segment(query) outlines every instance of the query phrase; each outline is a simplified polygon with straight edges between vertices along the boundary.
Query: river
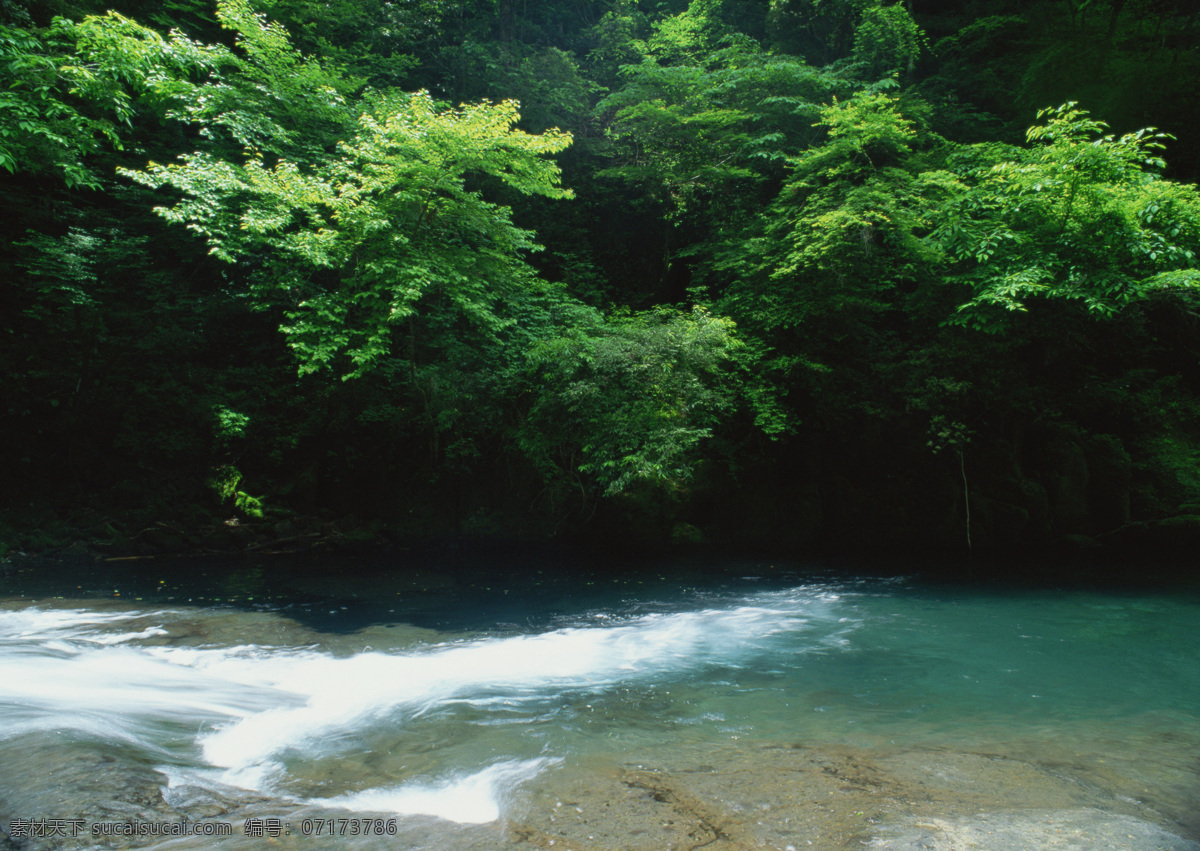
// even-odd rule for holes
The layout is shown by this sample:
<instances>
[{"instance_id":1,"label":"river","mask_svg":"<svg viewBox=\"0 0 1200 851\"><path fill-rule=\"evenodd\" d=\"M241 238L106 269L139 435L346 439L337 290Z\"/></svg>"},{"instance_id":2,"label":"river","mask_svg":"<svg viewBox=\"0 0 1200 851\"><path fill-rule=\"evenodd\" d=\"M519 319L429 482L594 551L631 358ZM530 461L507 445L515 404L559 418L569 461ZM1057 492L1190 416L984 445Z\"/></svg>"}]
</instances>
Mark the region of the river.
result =
<instances>
[{"instance_id":1,"label":"river","mask_svg":"<svg viewBox=\"0 0 1200 851\"><path fill-rule=\"evenodd\" d=\"M1200 851L1200 595L1193 590L987 582L923 578L919 565L787 564L770 561L398 552L386 556L120 562L29 566L0 577L0 848L165 848L691 849L1163 849Z\"/></svg>"}]
</instances>

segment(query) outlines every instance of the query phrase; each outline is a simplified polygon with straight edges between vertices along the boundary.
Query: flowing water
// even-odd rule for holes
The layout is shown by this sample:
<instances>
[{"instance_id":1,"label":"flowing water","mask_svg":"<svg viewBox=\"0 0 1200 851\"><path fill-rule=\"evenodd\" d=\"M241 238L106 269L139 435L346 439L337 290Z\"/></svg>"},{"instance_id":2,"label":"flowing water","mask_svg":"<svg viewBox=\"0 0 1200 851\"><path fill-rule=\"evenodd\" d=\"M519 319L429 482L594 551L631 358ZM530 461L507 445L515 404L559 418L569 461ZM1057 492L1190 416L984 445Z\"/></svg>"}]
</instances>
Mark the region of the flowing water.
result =
<instances>
[{"instance_id":1,"label":"flowing water","mask_svg":"<svg viewBox=\"0 0 1200 851\"><path fill-rule=\"evenodd\" d=\"M1054 589L871 578L771 564L590 563L507 556L433 559L402 554L386 560L144 563L28 568L0 580L0 848L572 848L1196 849L1200 848L1200 595L1186 591Z\"/></svg>"}]
</instances>

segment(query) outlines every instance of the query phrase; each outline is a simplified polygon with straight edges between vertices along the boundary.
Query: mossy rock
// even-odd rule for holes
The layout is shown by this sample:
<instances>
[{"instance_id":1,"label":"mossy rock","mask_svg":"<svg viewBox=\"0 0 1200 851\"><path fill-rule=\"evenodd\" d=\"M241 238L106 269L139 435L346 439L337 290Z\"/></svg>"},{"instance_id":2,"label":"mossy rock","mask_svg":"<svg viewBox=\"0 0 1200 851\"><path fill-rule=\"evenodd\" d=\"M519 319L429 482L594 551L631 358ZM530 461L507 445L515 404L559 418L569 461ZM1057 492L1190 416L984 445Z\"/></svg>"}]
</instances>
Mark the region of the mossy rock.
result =
<instances>
[{"instance_id":1,"label":"mossy rock","mask_svg":"<svg viewBox=\"0 0 1200 851\"><path fill-rule=\"evenodd\" d=\"M76 541L78 542L74 542L58 553L57 558L63 561L74 562L83 562L96 561L99 557L97 554L91 551L85 543Z\"/></svg>"},{"instance_id":2,"label":"mossy rock","mask_svg":"<svg viewBox=\"0 0 1200 851\"><path fill-rule=\"evenodd\" d=\"M186 542L182 534L170 529L157 527L146 530L140 537L143 541L161 552L179 552L185 548Z\"/></svg>"},{"instance_id":3,"label":"mossy rock","mask_svg":"<svg viewBox=\"0 0 1200 851\"><path fill-rule=\"evenodd\" d=\"M1058 543L1065 549L1072 550L1087 550L1097 548L1101 545L1096 540L1088 536L1079 534L1067 534L1058 539Z\"/></svg>"},{"instance_id":4,"label":"mossy rock","mask_svg":"<svg viewBox=\"0 0 1200 851\"><path fill-rule=\"evenodd\" d=\"M238 543L238 538L230 528L222 524L211 528L199 536L199 544L205 548L216 550L227 550L235 548Z\"/></svg>"},{"instance_id":5,"label":"mossy rock","mask_svg":"<svg viewBox=\"0 0 1200 851\"><path fill-rule=\"evenodd\" d=\"M383 538L369 528L348 528L335 538L331 540L331 544L340 551L352 553L364 553L383 546L386 542Z\"/></svg>"},{"instance_id":6,"label":"mossy rock","mask_svg":"<svg viewBox=\"0 0 1200 851\"><path fill-rule=\"evenodd\" d=\"M301 535L302 531L291 519L283 519L273 525L272 530L273 534L278 538L289 538Z\"/></svg>"},{"instance_id":7,"label":"mossy rock","mask_svg":"<svg viewBox=\"0 0 1200 851\"><path fill-rule=\"evenodd\" d=\"M699 545L707 543L707 538L702 530L696 526L688 523L678 522L672 527L671 536L671 541L673 545L681 546L692 545Z\"/></svg>"}]
</instances>

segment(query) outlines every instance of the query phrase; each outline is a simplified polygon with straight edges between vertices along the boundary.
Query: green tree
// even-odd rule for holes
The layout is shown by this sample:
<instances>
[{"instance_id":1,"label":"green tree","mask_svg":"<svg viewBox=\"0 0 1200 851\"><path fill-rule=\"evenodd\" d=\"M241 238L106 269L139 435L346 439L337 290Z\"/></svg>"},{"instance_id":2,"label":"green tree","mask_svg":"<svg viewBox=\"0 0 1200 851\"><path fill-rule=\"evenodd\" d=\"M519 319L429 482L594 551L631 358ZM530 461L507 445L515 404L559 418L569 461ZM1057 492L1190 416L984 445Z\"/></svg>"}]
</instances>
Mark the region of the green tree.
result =
<instances>
[{"instance_id":1,"label":"green tree","mask_svg":"<svg viewBox=\"0 0 1200 851\"><path fill-rule=\"evenodd\" d=\"M519 431L519 445L551 480L583 474L605 494L616 494L638 484L678 486L690 477L697 447L732 409L735 401L728 372L738 345L731 322L697 308L689 315L666 309L605 320L593 311L581 314L559 335L537 342L530 354L530 381L538 385L537 399Z\"/></svg>"},{"instance_id":2,"label":"green tree","mask_svg":"<svg viewBox=\"0 0 1200 851\"><path fill-rule=\"evenodd\" d=\"M827 130L824 143L806 150L792 160L792 172L765 216L741 232L732 231L716 254L714 270L729 283L722 309L761 332L776 334L828 323L832 317L866 317L892 308L898 293L928 282L937 253L923 242L934 212L959 191L959 180L947 171L931 167L928 154L917 149L928 145L912 122L901 113L898 99L881 94L861 93L846 101L836 101L821 110L820 126ZM849 325L838 334L841 341L853 334Z\"/></svg>"},{"instance_id":3,"label":"green tree","mask_svg":"<svg viewBox=\"0 0 1200 851\"><path fill-rule=\"evenodd\" d=\"M938 217L928 241L940 249L950 264L948 279L969 286L975 296L960 308L956 321L992 331L1005 327L1002 315L1025 311L1031 300L1060 299L1078 303L1097 317L1110 317L1127 306L1147 299L1176 296L1193 299L1200 283L1197 256L1200 251L1200 196L1195 188L1161 178L1165 164L1160 155L1168 137L1149 128L1117 137L1106 133L1107 126L1070 103L1038 114L1046 122L1028 130L1029 148L978 147L959 159L965 189L950 199Z\"/></svg>"},{"instance_id":4,"label":"green tree","mask_svg":"<svg viewBox=\"0 0 1200 851\"><path fill-rule=\"evenodd\" d=\"M134 100L138 95L163 96L177 79L214 70L223 51L202 48L181 37L166 38L112 12L103 18L90 18L79 24L59 18L45 32L0 25L0 80L5 81L0 99L0 165L11 173L58 174L67 187L99 188L103 179L89 162L89 157L103 150L120 150L135 116Z\"/></svg>"},{"instance_id":5,"label":"green tree","mask_svg":"<svg viewBox=\"0 0 1200 851\"><path fill-rule=\"evenodd\" d=\"M492 306L515 287L532 285L532 273L522 256L535 247L530 233L514 226L506 208L488 200L467 181L485 175L519 192L566 198L571 194L559 186L558 167L541 156L565 149L570 137L557 131L535 136L514 129L518 116L515 103L481 104L441 110L427 94L374 96L355 137L341 144L336 155L309 173L285 159L268 166L257 152L240 165L202 154L186 155L178 162L125 173L153 187L172 185L185 195L175 206L160 208L164 217L203 233L215 255L232 263L254 257L263 268L254 285L257 298L290 304L286 332L305 372L331 365L342 354L348 357L347 375L361 375L392 349L392 330L415 314L419 303L441 297L466 316L486 326L499 324Z\"/></svg>"},{"instance_id":6,"label":"green tree","mask_svg":"<svg viewBox=\"0 0 1200 851\"><path fill-rule=\"evenodd\" d=\"M853 57L854 61L862 66L864 75L870 78L880 78L890 73L912 72L921 51L923 36L919 27L902 4L870 6L866 9L855 31Z\"/></svg>"}]
</instances>

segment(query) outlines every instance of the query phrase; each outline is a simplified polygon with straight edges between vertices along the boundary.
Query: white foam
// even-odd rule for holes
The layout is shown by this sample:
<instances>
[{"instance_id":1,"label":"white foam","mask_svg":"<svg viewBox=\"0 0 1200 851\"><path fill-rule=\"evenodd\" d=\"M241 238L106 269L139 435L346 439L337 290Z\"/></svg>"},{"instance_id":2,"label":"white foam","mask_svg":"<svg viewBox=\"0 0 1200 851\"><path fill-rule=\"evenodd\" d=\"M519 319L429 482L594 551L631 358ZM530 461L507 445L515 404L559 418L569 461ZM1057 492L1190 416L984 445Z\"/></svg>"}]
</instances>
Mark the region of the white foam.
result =
<instances>
[{"instance_id":1,"label":"white foam","mask_svg":"<svg viewBox=\"0 0 1200 851\"><path fill-rule=\"evenodd\" d=\"M740 665L765 651L773 635L802 629L814 618L836 625L829 599L804 589L755 595L740 606L626 618L593 618L585 625L536 634L471 640L394 652L365 652L346 658L309 648L143 646L137 641L170 632L168 613L100 613L78 610L0 611L0 702L8 734L31 729L73 728L95 736L128 739L153 750L199 747L206 765L221 769L217 782L273 794L287 785L283 758L313 759L350 746L373 724L400 729L426 714L466 703L480 709L499 702L506 707L561 701L564 693L587 693L711 665ZM385 789L373 789L323 802L352 808L426 814L467 822L494 821L501 806L499 789L545 769L547 759L495 763L475 772ZM155 623L149 626L124 624L135 617Z\"/></svg>"},{"instance_id":2,"label":"white foam","mask_svg":"<svg viewBox=\"0 0 1200 851\"><path fill-rule=\"evenodd\" d=\"M68 654L0 654L0 706L5 707L5 735L16 735L32 729L60 728L77 730L97 737L127 739L151 746L162 734L156 729L152 735L146 727L175 726L179 739L190 739L198 727L252 715L280 704L284 695L230 684L196 671L188 671L121 646Z\"/></svg>"},{"instance_id":3,"label":"white foam","mask_svg":"<svg viewBox=\"0 0 1200 851\"><path fill-rule=\"evenodd\" d=\"M619 625L562 629L542 634L473 641L400 654L372 652L341 659L314 652L274 655L265 666L251 656L234 657L187 650L187 662L223 678L262 683L307 698L302 705L284 706L241 719L205 736L201 744L208 762L235 770L267 760L278 751L327 741L332 732L385 716L418 717L452 701L485 703L502 697L515 703L542 700L565 691L597 691L658 674L713 664L736 664L761 651L763 641L775 633L802 628L807 619L794 604L788 607L752 607L644 616ZM163 648L154 651L174 657L177 652Z\"/></svg>"},{"instance_id":4,"label":"white foam","mask_svg":"<svg viewBox=\"0 0 1200 851\"><path fill-rule=\"evenodd\" d=\"M399 815L428 815L464 824L482 824L497 820L501 814L501 798L519 784L532 778L549 766L558 764L561 760L541 758L529 760L500 762L474 773L454 776L430 783L407 784L392 788L371 789L348 795L318 800L323 805L360 811L393 813Z\"/></svg>"},{"instance_id":5,"label":"white foam","mask_svg":"<svg viewBox=\"0 0 1200 851\"><path fill-rule=\"evenodd\" d=\"M153 749L162 742L161 728L165 725L181 728L178 735L191 739L196 728L250 715L281 705L285 697L276 691L235 684L154 656L148 648L132 646L128 642L167 633L160 625L133 632L111 633L103 630L130 619L160 616L167 613L102 613L79 610L45 610L34 608L17 611L0 611L0 702L5 720L0 736L15 736L32 730L71 729L96 737L132 741Z\"/></svg>"},{"instance_id":6,"label":"white foam","mask_svg":"<svg viewBox=\"0 0 1200 851\"><path fill-rule=\"evenodd\" d=\"M170 634L161 627L149 627L137 632L124 633L112 635L99 636L92 639L98 643L108 645L125 643L141 639Z\"/></svg>"},{"instance_id":7,"label":"white foam","mask_svg":"<svg viewBox=\"0 0 1200 851\"><path fill-rule=\"evenodd\" d=\"M0 610L0 640L33 637L43 638L56 637L69 637L85 635L97 626L143 617L145 613L115 612L99 612L76 609L43 609L36 606L17 610Z\"/></svg>"}]
</instances>

